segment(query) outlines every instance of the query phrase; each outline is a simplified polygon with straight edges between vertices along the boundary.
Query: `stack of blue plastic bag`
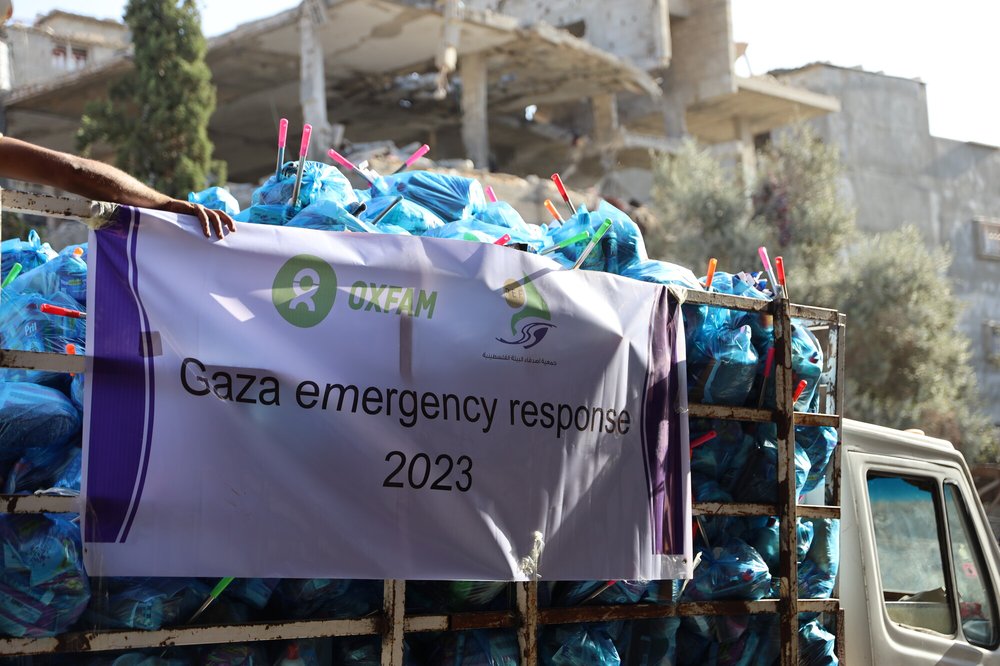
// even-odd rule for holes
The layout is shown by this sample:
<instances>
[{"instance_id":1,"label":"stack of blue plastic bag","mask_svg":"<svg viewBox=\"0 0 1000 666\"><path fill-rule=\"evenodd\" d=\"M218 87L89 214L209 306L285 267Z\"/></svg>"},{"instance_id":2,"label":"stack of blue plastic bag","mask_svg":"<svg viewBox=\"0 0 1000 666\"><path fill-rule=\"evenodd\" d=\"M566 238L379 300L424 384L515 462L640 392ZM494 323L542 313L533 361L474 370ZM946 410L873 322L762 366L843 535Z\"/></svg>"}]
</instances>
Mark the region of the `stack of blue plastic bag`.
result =
<instances>
[{"instance_id":1,"label":"stack of blue plastic bag","mask_svg":"<svg viewBox=\"0 0 1000 666\"><path fill-rule=\"evenodd\" d=\"M99 629L130 629L153 630L183 624L198 608L212 588L196 579L180 578L93 578L92 583L92 598L83 619L88 627Z\"/></svg>"},{"instance_id":2,"label":"stack of blue plastic bag","mask_svg":"<svg viewBox=\"0 0 1000 666\"><path fill-rule=\"evenodd\" d=\"M577 239L545 255L564 268L576 264L605 219L612 222L580 267L658 284L704 289L690 269L648 258L639 228L625 213L603 201L593 211L582 205L567 220L529 224L506 202L487 202L480 182L462 176L416 171L375 178L370 187L354 190L345 176L329 165L307 162L298 201L291 202L297 164L289 161L254 192L250 207L241 212L235 199L221 187L190 194L189 199L236 216L237 221L339 232L400 234L494 244L497 240L532 254ZM564 606L650 602L671 604L683 600L759 599L777 594L778 521L773 518L715 518L703 521L696 544L702 559L688 583L651 581L576 581L543 586L540 603ZM647 664L657 663L772 664L778 655L771 650L774 616L737 618L668 618L632 623L568 626L545 630L544 663ZM83 404L83 377L32 371L0 370L0 479L6 492L27 492L50 487L71 492L80 484L79 428ZM7 549L2 581L11 594L0 594L0 634L39 635L64 631L82 613L92 590L79 563L78 527L59 517L34 516L21 523L0 515ZM18 262L23 272L0 295L0 347L34 351L84 353L85 320L49 315L39 310L43 302L78 311L86 308L86 245L68 248L57 254L33 232L27 240L4 241L1 278ZM747 407L774 407L773 324L769 315L703 306L684 305L689 396L692 401ZM695 501L775 502L776 498L777 445L774 425L691 419L692 486ZM381 607L381 581L239 579L206 612L204 621L232 622L266 618L357 617ZM105 579L95 582L85 626L146 629L183 624L214 582L192 579ZM836 521L801 520L797 526L800 595L812 598L829 597L836 579L839 542ZM506 584L483 582L411 584L407 596L411 611L468 610L504 607ZM433 660L447 666L516 663L518 651L513 633L476 631L447 635ZM796 492L807 493L822 482L838 440L835 429L799 426L795 432ZM793 385L804 382L795 410L817 411L824 360L820 344L806 327L795 321L792 334ZM715 292L765 300L773 297L762 274L719 272L710 285ZM805 618L801 632L803 663L834 664L830 636L813 618ZM201 649L191 663L260 664L269 656L257 646L222 646ZM364 664L378 660L377 642L345 641L343 663ZM160 663L156 655L129 653L118 666ZM35 617L21 610L41 598L49 600ZM36 559L14 557L28 548ZM167 657L187 664L179 653Z\"/></svg>"},{"instance_id":3,"label":"stack of blue plastic bag","mask_svg":"<svg viewBox=\"0 0 1000 666\"><path fill-rule=\"evenodd\" d=\"M5 240L0 244L0 276L6 277L12 269L15 264L21 264L21 272L27 272L45 263L57 255L48 243L43 243L36 231L30 230L27 240L21 240L16 238Z\"/></svg>"}]
</instances>

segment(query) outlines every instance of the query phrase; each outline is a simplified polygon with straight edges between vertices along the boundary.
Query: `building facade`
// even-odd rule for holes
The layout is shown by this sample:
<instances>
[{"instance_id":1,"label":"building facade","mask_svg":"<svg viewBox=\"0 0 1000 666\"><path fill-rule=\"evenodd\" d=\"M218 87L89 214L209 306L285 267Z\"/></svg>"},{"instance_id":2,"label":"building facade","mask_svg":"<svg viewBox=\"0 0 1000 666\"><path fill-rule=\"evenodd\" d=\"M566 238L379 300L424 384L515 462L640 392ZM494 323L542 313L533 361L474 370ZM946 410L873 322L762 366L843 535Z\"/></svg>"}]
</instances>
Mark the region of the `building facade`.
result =
<instances>
[{"instance_id":1,"label":"building facade","mask_svg":"<svg viewBox=\"0 0 1000 666\"><path fill-rule=\"evenodd\" d=\"M842 111L810 121L821 138L839 147L846 178L845 191L857 213L858 227L867 232L885 232L909 225L918 229L930 247L948 249L953 259L949 275L953 290L965 306L960 325L961 332L970 338L974 365L979 385L995 423L1000 424L1000 147L940 138L930 135L925 84L919 81L825 64L816 64L776 74L780 80L839 98ZM934 298L933 287L928 285L928 298Z\"/></svg>"},{"instance_id":2,"label":"building facade","mask_svg":"<svg viewBox=\"0 0 1000 666\"><path fill-rule=\"evenodd\" d=\"M15 23L7 26L8 61L6 71L0 74L0 80L6 79L6 90L16 87L30 86L80 71L108 60L127 48L130 42L129 32L122 23L56 10L40 16L31 24Z\"/></svg>"}]
</instances>

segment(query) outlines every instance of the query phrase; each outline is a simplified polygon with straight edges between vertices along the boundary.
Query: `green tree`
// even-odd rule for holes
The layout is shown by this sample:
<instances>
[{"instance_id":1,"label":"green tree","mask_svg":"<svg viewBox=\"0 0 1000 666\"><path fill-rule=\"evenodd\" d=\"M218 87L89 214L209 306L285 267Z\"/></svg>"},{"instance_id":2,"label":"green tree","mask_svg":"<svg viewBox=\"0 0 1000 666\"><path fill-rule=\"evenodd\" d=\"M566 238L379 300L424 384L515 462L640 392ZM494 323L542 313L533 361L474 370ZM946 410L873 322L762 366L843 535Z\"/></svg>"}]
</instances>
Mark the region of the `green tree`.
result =
<instances>
[{"instance_id":1,"label":"green tree","mask_svg":"<svg viewBox=\"0 0 1000 666\"><path fill-rule=\"evenodd\" d=\"M761 245L784 258L794 301L835 308L847 314L847 416L896 428L922 428L929 434L950 439L971 458L1000 460L996 432L982 408L970 362L969 341L956 331L960 307L947 280L948 255L928 249L912 228L876 237L856 233L853 212L837 192L841 174L836 148L824 145L806 130L799 129L781 137L760 156L758 178L747 193L714 157L689 143L678 154L662 158L655 173L654 206L660 222L647 234L649 255L690 266L702 273L709 257L719 258L719 271L760 270L756 249Z\"/></svg>"},{"instance_id":2,"label":"green tree","mask_svg":"<svg viewBox=\"0 0 1000 666\"><path fill-rule=\"evenodd\" d=\"M200 17L195 0L129 0L123 19L131 30L134 49L134 69L110 87L108 99L88 104L77 138L79 148L85 152L97 142L106 142L115 148L117 165L159 190L172 196L184 198L189 191L203 189L208 183L225 181L225 163L212 160L213 146L208 137L207 126L215 107L215 91L205 60L206 42L201 30Z\"/></svg>"},{"instance_id":3,"label":"green tree","mask_svg":"<svg viewBox=\"0 0 1000 666\"><path fill-rule=\"evenodd\" d=\"M805 302L818 303L829 299L830 282L850 238L855 234L854 211L845 204L838 191L841 169L836 148L823 143L807 127L800 127L781 136L759 155L758 177L752 193L753 217L757 225L766 229L767 245L772 255L782 255L787 266L794 267L796 279L796 298Z\"/></svg>"},{"instance_id":4,"label":"green tree","mask_svg":"<svg viewBox=\"0 0 1000 666\"><path fill-rule=\"evenodd\" d=\"M653 196L655 213L660 223L649 227L644 234L647 250L652 257L666 258L701 271L710 257L717 257L720 267L757 265L756 248L767 241L766 230L749 216L750 207L743 190L718 161L691 141L687 141L677 154L664 156L655 166Z\"/></svg>"},{"instance_id":5,"label":"green tree","mask_svg":"<svg viewBox=\"0 0 1000 666\"><path fill-rule=\"evenodd\" d=\"M996 433L982 407L970 361L969 341L955 330L961 307L949 286L948 269L951 258L942 250L929 250L915 228L909 227L888 234L868 236L853 247L845 271L841 271L833 305L848 315L846 415L897 428L918 427L933 435L949 439L973 459L996 458Z\"/></svg>"}]
</instances>

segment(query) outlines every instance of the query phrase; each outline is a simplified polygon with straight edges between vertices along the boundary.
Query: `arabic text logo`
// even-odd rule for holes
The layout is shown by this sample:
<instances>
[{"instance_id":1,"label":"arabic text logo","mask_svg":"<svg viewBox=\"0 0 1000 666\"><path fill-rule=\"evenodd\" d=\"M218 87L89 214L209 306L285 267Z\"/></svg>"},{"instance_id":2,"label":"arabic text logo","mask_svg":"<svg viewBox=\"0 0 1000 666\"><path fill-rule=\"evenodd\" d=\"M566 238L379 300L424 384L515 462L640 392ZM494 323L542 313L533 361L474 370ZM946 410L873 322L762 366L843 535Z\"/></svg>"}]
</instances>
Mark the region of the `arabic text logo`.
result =
<instances>
[{"instance_id":1,"label":"arabic text logo","mask_svg":"<svg viewBox=\"0 0 1000 666\"><path fill-rule=\"evenodd\" d=\"M290 258L277 273L272 286L272 301L279 314L287 321L297 327L305 328L317 325L328 315L333 306L337 291L337 279L333 268L325 261L312 255L303 254Z\"/></svg>"},{"instance_id":2,"label":"arabic text logo","mask_svg":"<svg viewBox=\"0 0 1000 666\"><path fill-rule=\"evenodd\" d=\"M542 341L550 329L556 327L551 322L551 315L546 303L528 276L520 280L507 279L503 288L503 296L508 305L518 311L512 316L510 324L513 339L495 338L501 343L520 346L526 349L531 349Z\"/></svg>"}]
</instances>

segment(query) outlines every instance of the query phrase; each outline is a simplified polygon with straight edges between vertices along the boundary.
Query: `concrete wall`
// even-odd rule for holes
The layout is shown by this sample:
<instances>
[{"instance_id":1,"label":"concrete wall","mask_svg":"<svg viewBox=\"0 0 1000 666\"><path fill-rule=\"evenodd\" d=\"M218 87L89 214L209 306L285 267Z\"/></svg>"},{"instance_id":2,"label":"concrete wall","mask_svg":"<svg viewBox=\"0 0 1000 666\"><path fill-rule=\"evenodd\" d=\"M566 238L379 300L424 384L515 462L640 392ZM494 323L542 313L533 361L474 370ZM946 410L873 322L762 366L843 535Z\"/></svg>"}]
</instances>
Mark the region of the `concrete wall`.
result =
<instances>
[{"instance_id":1,"label":"concrete wall","mask_svg":"<svg viewBox=\"0 0 1000 666\"><path fill-rule=\"evenodd\" d=\"M686 108L697 101L736 92L736 84L734 67L735 49L732 38L732 25L730 0L691 0L688 16L671 20L671 39L673 54L670 67L666 72L663 85L664 93L663 103L666 136L679 137L687 135L685 119Z\"/></svg>"},{"instance_id":2,"label":"concrete wall","mask_svg":"<svg viewBox=\"0 0 1000 666\"><path fill-rule=\"evenodd\" d=\"M889 231L909 224L917 228L931 247L948 249L953 258L950 276L955 291L966 305L959 329L970 338L975 370L982 393L996 422L1000 424L1000 367L989 360L985 321L1000 321L1000 261L978 257L975 217L1000 218L1000 148L936 138L929 133L925 85L917 81L825 65L815 65L778 75L783 81L839 97L843 111L810 122L822 137L839 147L846 177L846 189L857 211L859 228L872 232Z\"/></svg>"},{"instance_id":3,"label":"concrete wall","mask_svg":"<svg viewBox=\"0 0 1000 666\"><path fill-rule=\"evenodd\" d=\"M473 9L489 10L515 17L528 23L543 21L558 27L567 27L577 36L604 50L627 59L645 68L663 66L669 62L669 19L666 11L666 0L615 0L608 2L595 2L591 0L466 0L466 4Z\"/></svg>"},{"instance_id":4,"label":"concrete wall","mask_svg":"<svg viewBox=\"0 0 1000 666\"><path fill-rule=\"evenodd\" d=\"M80 19L62 14L41 19L33 26L14 24L7 27L10 62L10 75L12 87L17 87L39 83L67 74L81 68L73 59L73 49L86 50L86 68L104 62L129 43L128 32L123 24L117 27L102 22ZM62 47L66 53L65 64L58 63L52 55L55 47Z\"/></svg>"}]
</instances>

